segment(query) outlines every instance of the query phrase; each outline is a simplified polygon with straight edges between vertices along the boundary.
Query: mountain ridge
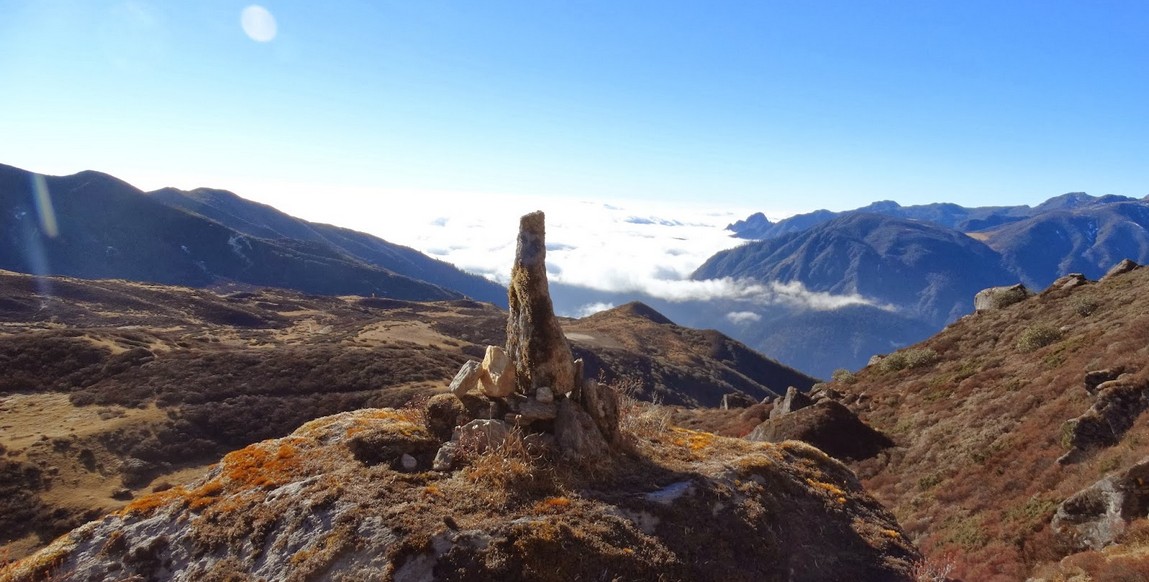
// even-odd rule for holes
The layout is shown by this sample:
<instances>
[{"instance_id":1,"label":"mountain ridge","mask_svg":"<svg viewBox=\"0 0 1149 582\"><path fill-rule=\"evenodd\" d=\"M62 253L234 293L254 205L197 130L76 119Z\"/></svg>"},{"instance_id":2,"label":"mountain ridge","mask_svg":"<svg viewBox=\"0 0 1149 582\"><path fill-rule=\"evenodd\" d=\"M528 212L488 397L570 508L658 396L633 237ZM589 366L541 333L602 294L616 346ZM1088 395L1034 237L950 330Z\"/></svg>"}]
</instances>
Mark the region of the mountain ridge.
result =
<instances>
[{"instance_id":1,"label":"mountain ridge","mask_svg":"<svg viewBox=\"0 0 1149 582\"><path fill-rule=\"evenodd\" d=\"M506 304L499 286L425 256L416 264L419 253L360 233L315 224L324 235L307 239L272 239L256 237L174 205L171 191L153 198L118 178L91 170L64 177L42 176L9 166L0 166L0 251L0 267L27 273L60 274L92 278L124 278L161 283L205 286L232 283L293 288L309 293L376 295L407 299L441 300L464 297L461 293L417 277L425 276L453 283L468 282L482 299ZM289 223L304 224L269 207L241 201L250 213L259 213ZM398 257L390 265L399 268L402 263L415 267L413 277L372 262L389 252ZM237 225L235 214L217 213L215 217ZM333 244L328 238L337 238L342 244Z\"/></svg>"}]
</instances>

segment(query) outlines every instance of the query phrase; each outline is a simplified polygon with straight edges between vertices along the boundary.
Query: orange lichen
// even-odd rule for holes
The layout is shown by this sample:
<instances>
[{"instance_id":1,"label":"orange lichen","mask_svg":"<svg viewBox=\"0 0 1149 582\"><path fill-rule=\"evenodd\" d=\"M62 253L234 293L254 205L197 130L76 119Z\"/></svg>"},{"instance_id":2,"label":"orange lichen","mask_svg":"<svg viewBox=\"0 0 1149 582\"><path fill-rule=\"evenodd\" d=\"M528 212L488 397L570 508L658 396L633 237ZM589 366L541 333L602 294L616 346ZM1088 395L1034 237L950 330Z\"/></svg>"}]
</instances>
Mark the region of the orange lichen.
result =
<instances>
[{"instance_id":1,"label":"orange lichen","mask_svg":"<svg viewBox=\"0 0 1149 582\"><path fill-rule=\"evenodd\" d=\"M814 480L807 478L806 480L807 484L816 489L824 491L843 500L839 502L844 502L844 491L840 488L832 484Z\"/></svg>"},{"instance_id":2,"label":"orange lichen","mask_svg":"<svg viewBox=\"0 0 1149 582\"><path fill-rule=\"evenodd\" d=\"M280 441L279 446L273 451L258 445L254 445L228 454L224 458L222 462L223 475L233 482L241 486L265 488L281 485L288 482L297 474L301 467L301 462L297 447L286 439Z\"/></svg>"},{"instance_id":3,"label":"orange lichen","mask_svg":"<svg viewBox=\"0 0 1149 582\"><path fill-rule=\"evenodd\" d=\"M693 452L698 452L705 448L712 446L718 437L712 433L691 430L678 427L674 427L671 429L675 434L672 441L675 445L687 447Z\"/></svg>"},{"instance_id":4,"label":"orange lichen","mask_svg":"<svg viewBox=\"0 0 1149 582\"><path fill-rule=\"evenodd\" d=\"M566 497L549 497L536 503L534 508L537 513L558 513L570 506L571 500Z\"/></svg>"},{"instance_id":5,"label":"orange lichen","mask_svg":"<svg viewBox=\"0 0 1149 582\"><path fill-rule=\"evenodd\" d=\"M173 501L179 499L186 499L188 491L181 486L177 486L170 489L135 499L120 510L119 515L142 514L150 513L156 509Z\"/></svg>"}]
</instances>

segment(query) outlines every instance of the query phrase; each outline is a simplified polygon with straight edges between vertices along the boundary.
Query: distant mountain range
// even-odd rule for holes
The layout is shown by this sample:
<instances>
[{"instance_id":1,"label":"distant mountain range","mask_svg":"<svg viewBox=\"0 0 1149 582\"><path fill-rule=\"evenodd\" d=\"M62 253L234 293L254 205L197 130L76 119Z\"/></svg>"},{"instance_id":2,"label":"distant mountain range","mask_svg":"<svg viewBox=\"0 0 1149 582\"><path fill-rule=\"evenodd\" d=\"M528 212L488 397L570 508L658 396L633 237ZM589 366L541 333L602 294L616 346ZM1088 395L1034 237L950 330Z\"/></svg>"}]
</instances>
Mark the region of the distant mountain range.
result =
<instances>
[{"instance_id":1,"label":"distant mountain range","mask_svg":"<svg viewBox=\"0 0 1149 582\"><path fill-rule=\"evenodd\" d=\"M693 279L747 279L760 282L801 283L808 291L858 296L872 303L869 309L828 310L813 317L803 312L725 331L782 361L811 373L824 375L831 360L848 369L862 366L871 354L886 352L909 339L920 340L972 310L972 296L982 288L1019 282L1039 291L1060 277L1075 272L1096 280L1123 258L1149 263L1149 200L1071 193L1049 199L1041 205L968 208L953 204L902 206L888 200L847 212L816 211L772 223L761 212L727 227L737 236L753 240L740 247L717 253L693 274ZM780 344L778 327L794 331L786 334L787 347ZM806 329L812 319L818 321L819 334Z\"/></svg>"},{"instance_id":2,"label":"distant mountain range","mask_svg":"<svg viewBox=\"0 0 1149 582\"><path fill-rule=\"evenodd\" d=\"M0 165L0 268L21 272L93 278L116 278L186 286L241 285L278 287L326 295L353 294L412 300L442 300L468 297L506 306L506 290L501 286L410 249L363 233L301 220L222 190L199 189L188 192L168 188L148 194L110 175L89 171L62 177L44 177L13 167Z\"/></svg>"}]
</instances>

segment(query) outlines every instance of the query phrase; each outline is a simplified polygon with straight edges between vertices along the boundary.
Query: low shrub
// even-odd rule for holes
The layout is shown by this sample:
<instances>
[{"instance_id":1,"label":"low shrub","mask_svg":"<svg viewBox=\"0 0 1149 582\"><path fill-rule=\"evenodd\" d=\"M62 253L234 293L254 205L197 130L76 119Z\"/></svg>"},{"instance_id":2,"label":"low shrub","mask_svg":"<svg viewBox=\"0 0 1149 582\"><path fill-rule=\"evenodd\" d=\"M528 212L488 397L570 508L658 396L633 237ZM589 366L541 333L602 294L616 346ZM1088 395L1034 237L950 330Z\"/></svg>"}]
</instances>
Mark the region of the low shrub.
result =
<instances>
[{"instance_id":1,"label":"low shrub","mask_svg":"<svg viewBox=\"0 0 1149 582\"><path fill-rule=\"evenodd\" d=\"M1095 299L1087 297L1077 297L1072 300L1071 305L1075 313L1083 317L1091 315L1100 307L1100 303Z\"/></svg>"},{"instance_id":2,"label":"low shrub","mask_svg":"<svg viewBox=\"0 0 1149 582\"><path fill-rule=\"evenodd\" d=\"M906 369L922 368L933 364L938 361L938 354L932 348L912 348L891 354L882 359L879 364L880 369L884 372L894 372Z\"/></svg>"},{"instance_id":3,"label":"low shrub","mask_svg":"<svg viewBox=\"0 0 1149 582\"><path fill-rule=\"evenodd\" d=\"M1026 328L1019 336L1016 345L1017 349L1023 353L1028 353L1049 345L1061 339L1062 335L1061 331L1057 328L1049 325L1042 324L1038 324Z\"/></svg>"},{"instance_id":4,"label":"low shrub","mask_svg":"<svg viewBox=\"0 0 1149 582\"><path fill-rule=\"evenodd\" d=\"M856 374L844 368L840 368L833 371L831 375L832 380L844 384L854 384L857 380Z\"/></svg>"}]
</instances>

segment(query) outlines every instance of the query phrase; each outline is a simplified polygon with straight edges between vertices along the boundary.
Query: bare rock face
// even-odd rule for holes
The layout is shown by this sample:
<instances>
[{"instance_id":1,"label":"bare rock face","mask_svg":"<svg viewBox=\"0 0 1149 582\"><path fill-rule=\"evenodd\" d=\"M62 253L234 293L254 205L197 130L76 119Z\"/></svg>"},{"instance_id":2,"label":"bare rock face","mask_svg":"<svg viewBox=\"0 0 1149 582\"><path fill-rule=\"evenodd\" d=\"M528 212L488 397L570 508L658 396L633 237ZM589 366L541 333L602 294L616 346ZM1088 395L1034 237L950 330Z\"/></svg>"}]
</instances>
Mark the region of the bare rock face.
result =
<instances>
[{"instance_id":1,"label":"bare rock face","mask_svg":"<svg viewBox=\"0 0 1149 582\"><path fill-rule=\"evenodd\" d=\"M991 287L978 292L974 299L974 312L980 312L1005 308L1028 298L1033 294L1023 285L1019 283L1012 286Z\"/></svg>"},{"instance_id":2,"label":"bare rock face","mask_svg":"<svg viewBox=\"0 0 1149 582\"><path fill-rule=\"evenodd\" d=\"M468 360L460 369L452 381L449 387L449 391L456 396L461 396L477 387L480 381L483 371L478 361Z\"/></svg>"},{"instance_id":3,"label":"bare rock face","mask_svg":"<svg viewBox=\"0 0 1149 582\"><path fill-rule=\"evenodd\" d=\"M809 406L813 404L813 399L792 386L787 389L786 395L780 401L776 403L770 413L769 418L774 419Z\"/></svg>"},{"instance_id":4,"label":"bare rock face","mask_svg":"<svg viewBox=\"0 0 1149 582\"><path fill-rule=\"evenodd\" d=\"M549 386L557 396L568 394L575 388L575 371L571 350L554 313L549 291L545 262L545 238L544 215L541 211L525 215L521 218L515 259L508 291L509 309L506 352L514 363L517 392L532 396L539 386Z\"/></svg>"},{"instance_id":5,"label":"bare rock face","mask_svg":"<svg viewBox=\"0 0 1149 582\"><path fill-rule=\"evenodd\" d=\"M1137 269L1142 267L1135 262L1127 258L1122 260L1108 271L1101 279L1103 282Z\"/></svg>"},{"instance_id":6,"label":"bare rock face","mask_svg":"<svg viewBox=\"0 0 1149 582\"><path fill-rule=\"evenodd\" d=\"M1052 529L1065 540L1077 548L1098 550L1115 542L1124 531L1128 522L1145 516L1149 508L1149 457L1125 470L1102 479L1093 485L1073 495L1060 505L1051 523Z\"/></svg>"},{"instance_id":7,"label":"bare rock face","mask_svg":"<svg viewBox=\"0 0 1149 582\"><path fill-rule=\"evenodd\" d=\"M1149 384L1137 380L1132 373L1119 374L1116 379L1101 381L1094 390L1096 399L1090 409L1080 416L1065 422L1062 428L1063 443L1070 450L1057 461L1062 465L1079 462L1096 449L1112 446L1118 442L1145 410L1149 409ZM1100 380L1099 373L1086 374L1087 390L1090 382ZM1110 375L1116 371L1106 370Z\"/></svg>"},{"instance_id":8,"label":"bare rock face","mask_svg":"<svg viewBox=\"0 0 1149 582\"><path fill-rule=\"evenodd\" d=\"M515 368L503 348L496 346L488 346L482 364L482 368L485 373L480 376L483 394L493 398L503 398L510 395L515 390Z\"/></svg>"}]
</instances>

